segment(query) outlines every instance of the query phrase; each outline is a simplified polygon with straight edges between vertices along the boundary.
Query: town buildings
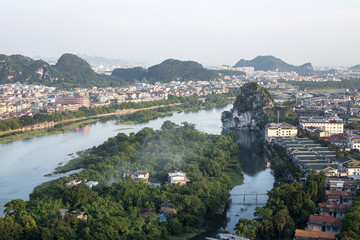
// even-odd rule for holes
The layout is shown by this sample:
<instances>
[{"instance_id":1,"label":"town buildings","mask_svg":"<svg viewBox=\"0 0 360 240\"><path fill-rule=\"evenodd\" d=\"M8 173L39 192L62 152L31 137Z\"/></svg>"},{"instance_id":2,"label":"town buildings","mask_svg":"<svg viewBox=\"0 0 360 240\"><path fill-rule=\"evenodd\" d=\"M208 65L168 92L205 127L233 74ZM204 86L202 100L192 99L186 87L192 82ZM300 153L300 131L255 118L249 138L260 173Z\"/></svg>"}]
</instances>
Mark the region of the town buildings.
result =
<instances>
[{"instance_id":1,"label":"town buildings","mask_svg":"<svg viewBox=\"0 0 360 240\"><path fill-rule=\"evenodd\" d=\"M328 132L331 134L343 133L344 129L344 124L342 119L334 119L316 118L308 118L304 119L300 119L300 128L305 129L313 128L323 130Z\"/></svg>"},{"instance_id":2,"label":"town buildings","mask_svg":"<svg viewBox=\"0 0 360 240\"><path fill-rule=\"evenodd\" d=\"M296 136L298 131L296 127L284 122L280 123L269 123L265 125L265 139L268 141L270 141L276 137L294 137Z\"/></svg>"}]
</instances>

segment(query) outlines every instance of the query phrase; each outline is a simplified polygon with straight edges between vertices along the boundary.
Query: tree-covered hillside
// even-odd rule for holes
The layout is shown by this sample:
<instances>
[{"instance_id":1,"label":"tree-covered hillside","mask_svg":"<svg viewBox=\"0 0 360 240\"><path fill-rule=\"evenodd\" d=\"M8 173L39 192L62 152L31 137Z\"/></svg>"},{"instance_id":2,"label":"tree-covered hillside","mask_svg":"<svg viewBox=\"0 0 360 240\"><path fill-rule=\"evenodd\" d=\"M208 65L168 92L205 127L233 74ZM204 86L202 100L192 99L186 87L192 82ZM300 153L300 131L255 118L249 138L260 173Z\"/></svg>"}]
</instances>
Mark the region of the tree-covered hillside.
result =
<instances>
[{"instance_id":1,"label":"tree-covered hillside","mask_svg":"<svg viewBox=\"0 0 360 240\"><path fill-rule=\"evenodd\" d=\"M132 81L136 80L140 81L145 79L151 83L160 82L165 83L173 81L204 81L215 80L221 77L218 73L226 74L230 74L227 72L219 72L214 70L210 70L205 68L199 63L192 61L183 61L172 59L168 59L159 64L150 67L146 70L140 67L129 69L115 69L112 74L113 75L127 81ZM231 74L236 75L243 75L244 73L236 71Z\"/></svg>"},{"instance_id":2,"label":"tree-covered hillside","mask_svg":"<svg viewBox=\"0 0 360 240\"><path fill-rule=\"evenodd\" d=\"M350 68L349 69L349 70L355 72L360 71L360 64L358 64L354 66Z\"/></svg>"},{"instance_id":3,"label":"tree-covered hillside","mask_svg":"<svg viewBox=\"0 0 360 240\"><path fill-rule=\"evenodd\" d=\"M41 60L34 60L28 57L20 55L14 55L8 56L4 55L0 55L0 84L21 82L23 83L41 84L63 88L84 87L91 87L96 86L100 87L113 86L120 86L127 83L119 79L111 76L101 75L94 72L86 61L72 54L67 53L61 56L56 65L51 65Z\"/></svg>"},{"instance_id":4,"label":"tree-covered hillside","mask_svg":"<svg viewBox=\"0 0 360 240\"><path fill-rule=\"evenodd\" d=\"M301 75L307 75L312 74L313 70L311 63L306 63L300 66L297 66L291 65L287 63L280 59L273 56L259 56L254 59L249 61L250 60L246 60L242 59L235 64L233 68L242 67L254 67L255 72L256 71L270 71L289 72L293 71L296 72Z\"/></svg>"}]
</instances>

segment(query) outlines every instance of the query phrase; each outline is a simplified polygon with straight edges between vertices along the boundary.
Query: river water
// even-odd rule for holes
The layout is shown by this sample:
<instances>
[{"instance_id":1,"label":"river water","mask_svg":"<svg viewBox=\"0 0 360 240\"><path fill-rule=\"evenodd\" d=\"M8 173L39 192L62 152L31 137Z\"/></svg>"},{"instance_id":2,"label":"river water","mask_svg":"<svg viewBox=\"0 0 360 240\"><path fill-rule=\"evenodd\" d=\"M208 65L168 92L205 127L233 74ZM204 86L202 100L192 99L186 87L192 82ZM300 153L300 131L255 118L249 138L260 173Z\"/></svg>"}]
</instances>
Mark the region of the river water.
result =
<instances>
[{"instance_id":1,"label":"river water","mask_svg":"<svg viewBox=\"0 0 360 240\"><path fill-rule=\"evenodd\" d=\"M212 134L219 134L224 133L220 122L221 112L231 109L232 105L222 107L186 112L176 113L141 124L129 125L115 125L116 120L108 120L94 123L82 128L55 135L37 137L4 144L0 144L0 216L3 216L4 204L13 199L21 199L28 200L30 194L37 185L65 175L53 175L49 177L43 176L52 172L61 163L65 163L76 156L76 152L96 146L120 132L126 133L135 132L145 127L150 127L154 129L159 129L164 121L169 120L177 124L185 121L196 124L196 128L201 131ZM259 140L261 136L254 132L244 131L236 131L237 141L241 153L239 157L244 175L244 184L237 186L232 190L226 214L215 216L216 222L214 230L223 229L232 232L239 218L253 218L253 211L257 205L248 205L252 203L266 203L267 196L259 195L256 202L256 195L245 196L245 204L243 193L265 193L272 188L273 178L269 169L265 168L265 160Z\"/></svg>"}]
</instances>

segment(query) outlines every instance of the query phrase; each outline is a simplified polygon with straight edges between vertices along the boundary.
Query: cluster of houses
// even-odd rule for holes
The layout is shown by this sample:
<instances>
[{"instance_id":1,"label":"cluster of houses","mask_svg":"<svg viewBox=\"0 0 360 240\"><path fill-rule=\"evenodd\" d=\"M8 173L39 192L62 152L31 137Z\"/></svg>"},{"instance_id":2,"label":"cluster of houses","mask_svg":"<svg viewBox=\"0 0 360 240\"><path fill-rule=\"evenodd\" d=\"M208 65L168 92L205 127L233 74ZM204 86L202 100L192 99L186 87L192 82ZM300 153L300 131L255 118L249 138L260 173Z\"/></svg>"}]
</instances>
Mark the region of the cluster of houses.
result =
<instances>
[{"instance_id":1,"label":"cluster of houses","mask_svg":"<svg viewBox=\"0 0 360 240\"><path fill-rule=\"evenodd\" d=\"M73 179L75 180L70 181L66 183L65 182L65 187L72 187L76 185L78 185L82 183L82 180L77 179ZM98 182L96 181L89 181L85 180L84 183L86 185L90 188L94 187L94 186L98 185Z\"/></svg>"},{"instance_id":2,"label":"cluster of houses","mask_svg":"<svg viewBox=\"0 0 360 240\"><path fill-rule=\"evenodd\" d=\"M342 177L352 179L360 179L360 162L352 158L346 157L337 158L335 152L330 150L326 147L321 147L321 145L315 143L311 140L307 138L301 138L293 137L289 138L285 137L286 138L281 138L275 139L275 142L281 145L286 151L288 157L297 165L304 176L308 176L306 175L313 170L324 173L326 177Z\"/></svg>"},{"instance_id":3,"label":"cluster of houses","mask_svg":"<svg viewBox=\"0 0 360 240\"><path fill-rule=\"evenodd\" d=\"M297 229L293 240L321 239L320 240L336 240L336 234L340 233L341 229L342 219L344 218L348 208L351 206L353 198L359 189L360 185L355 181L346 181L338 179L327 179L327 190L325 190L325 202L318 204L318 208L319 214L315 215L310 215L307 223L307 227L305 230L301 229Z\"/></svg>"},{"instance_id":4,"label":"cluster of houses","mask_svg":"<svg viewBox=\"0 0 360 240\"><path fill-rule=\"evenodd\" d=\"M123 174L123 178L129 177L130 178L136 182L138 182L142 181L149 184L150 185L160 186L160 184L149 181L149 176L150 178L149 172L144 170L136 171L137 172L126 170ZM186 177L186 173L182 171L175 170L168 172L168 181L164 183L168 185L172 185L176 184L182 186L186 185L186 184L191 181Z\"/></svg>"}]
</instances>

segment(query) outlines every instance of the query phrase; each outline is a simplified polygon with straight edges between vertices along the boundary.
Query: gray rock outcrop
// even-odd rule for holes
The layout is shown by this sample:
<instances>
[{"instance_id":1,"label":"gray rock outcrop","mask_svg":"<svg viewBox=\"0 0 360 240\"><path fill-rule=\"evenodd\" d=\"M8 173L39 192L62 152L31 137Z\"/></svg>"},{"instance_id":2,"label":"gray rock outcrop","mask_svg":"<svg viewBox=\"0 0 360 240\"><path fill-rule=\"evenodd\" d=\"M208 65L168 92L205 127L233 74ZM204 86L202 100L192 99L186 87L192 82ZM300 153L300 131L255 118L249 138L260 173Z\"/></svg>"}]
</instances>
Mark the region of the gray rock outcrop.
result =
<instances>
[{"instance_id":1,"label":"gray rock outcrop","mask_svg":"<svg viewBox=\"0 0 360 240\"><path fill-rule=\"evenodd\" d=\"M261 87L255 82L251 82L243 85L240 89L239 94L236 99L233 107L230 111L226 111L222 113L222 119L223 127L228 128L253 129L261 129L266 121L268 114L271 114L271 110L274 105L273 100L271 95L265 88Z\"/></svg>"}]
</instances>

